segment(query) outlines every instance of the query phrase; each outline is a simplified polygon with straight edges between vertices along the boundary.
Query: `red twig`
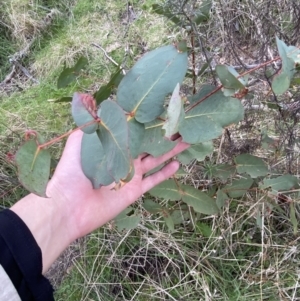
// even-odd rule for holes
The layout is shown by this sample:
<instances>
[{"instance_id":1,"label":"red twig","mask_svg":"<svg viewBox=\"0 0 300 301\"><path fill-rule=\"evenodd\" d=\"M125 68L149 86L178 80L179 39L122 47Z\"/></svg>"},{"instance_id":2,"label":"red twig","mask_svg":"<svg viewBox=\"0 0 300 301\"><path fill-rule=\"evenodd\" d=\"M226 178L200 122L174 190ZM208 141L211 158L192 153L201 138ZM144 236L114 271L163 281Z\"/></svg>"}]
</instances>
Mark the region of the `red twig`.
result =
<instances>
[{"instance_id":1,"label":"red twig","mask_svg":"<svg viewBox=\"0 0 300 301\"><path fill-rule=\"evenodd\" d=\"M273 62L277 61L281 59L280 57L277 57L267 62L261 64L256 67L245 72L241 74L236 78L238 78L242 77L254 71L272 63Z\"/></svg>"},{"instance_id":2,"label":"red twig","mask_svg":"<svg viewBox=\"0 0 300 301\"><path fill-rule=\"evenodd\" d=\"M224 86L222 85L219 86L214 90L201 99L196 102L192 105L188 107L185 111L185 113L186 113L202 102L218 91Z\"/></svg>"},{"instance_id":3,"label":"red twig","mask_svg":"<svg viewBox=\"0 0 300 301\"><path fill-rule=\"evenodd\" d=\"M78 130L82 129L95 123L99 123L100 119L98 120L93 120L73 130L71 130L68 132L47 142L38 146L39 150L47 147L55 143L64 138L77 131Z\"/></svg>"},{"instance_id":4,"label":"red twig","mask_svg":"<svg viewBox=\"0 0 300 301\"><path fill-rule=\"evenodd\" d=\"M212 95L218 91L223 88L223 85L219 85L221 86L216 87L216 89L211 92L204 97L193 104L186 109L185 112L186 113L204 101ZM280 57L277 57L267 62L261 64L256 67L241 74L236 78L238 78L242 77L248 74L265 66L270 64L275 61L280 60Z\"/></svg>"}]
</instances>

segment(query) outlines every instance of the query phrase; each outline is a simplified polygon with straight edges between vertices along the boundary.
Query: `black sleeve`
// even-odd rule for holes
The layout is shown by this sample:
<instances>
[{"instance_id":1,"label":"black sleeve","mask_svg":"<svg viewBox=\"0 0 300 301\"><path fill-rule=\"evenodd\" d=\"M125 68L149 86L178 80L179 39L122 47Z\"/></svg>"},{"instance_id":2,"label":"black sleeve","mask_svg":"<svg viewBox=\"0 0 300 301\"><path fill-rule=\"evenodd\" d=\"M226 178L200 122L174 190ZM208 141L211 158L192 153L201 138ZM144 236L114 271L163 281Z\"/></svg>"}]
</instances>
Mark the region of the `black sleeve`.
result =
<instances>
[{"instance_id":1,"label":"black sleeve","mask_svg":"<svg viewBox=\"0 0 300 301\"><path fill-rule=\"evenodd\" d=\"M26 225L19 216L9 209L0 212L0 263L13 283L22 301L54 301L53 293L53 289L50 283L42 274L42 257L41 250L37 244L32 234Z\"/></svg>"}]
</instances>

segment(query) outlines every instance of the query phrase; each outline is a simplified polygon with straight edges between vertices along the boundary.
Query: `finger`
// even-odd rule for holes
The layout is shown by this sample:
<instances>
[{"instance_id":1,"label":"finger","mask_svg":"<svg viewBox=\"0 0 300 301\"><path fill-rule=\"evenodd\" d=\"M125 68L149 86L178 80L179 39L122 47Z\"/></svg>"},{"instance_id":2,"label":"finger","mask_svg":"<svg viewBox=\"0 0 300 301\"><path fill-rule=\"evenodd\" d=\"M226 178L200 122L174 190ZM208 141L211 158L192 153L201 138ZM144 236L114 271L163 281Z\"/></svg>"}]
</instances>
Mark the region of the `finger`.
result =
<instances>
[{"instance_id":1,"label":"finger","mask_svg":"<svg viewBox=\"0 0 300 301\"><path fill-rule=\"evenodd\" d=\"M183 142L179 142L172 150L165 154L159 157L153 158L155 157L149 156L147 157L142 160L142 166L143 174L148 172L154 168L155 168L166 161L180 153L185 150L191 145L188 144Z\"/></svg>"},{"instance_id":2,"label":"finger","mask_svg":"<svg viewBox=\"0 0 300 301\"><path fill-rule=\"evenodd\" d=\"M147 157L150 156L150 155L146 153L143 153L139 155L139 158L142 160Z\"/></svg>"},{"instance_id":3,"label":"finger","mask_svg":"<svg viewBox=\"0 0 300 301\"><path fill-rule=\"evenodd\" d=\"M179 167L179 163L176 161L172 161L159 171L153 174L148 177L144 178L142 182L142 189L143 193L145 193L157 185L171 177L178 169Z\"/></svg>"},{"instance_id":4,"label":"finger","mask_svg":"<svg viewBox=\"0 0 300 301\"><path fill-rule=\"evenodd\" d=\"M74 166L80 166L80 156L81 142L83 134L83 132L79 130L74 132L69 136L69 137L65 146L62 156L56 169L56 171L61 169L62 168L64 169L66 167L61 167L65 164L70 164L70 163Z\"/></svg>"},{"instance_id":5,"label":"finger","mask_svg":"<svg viewBox=\"0 0 300 301\"><path fill-rule=\"evenodd\" d=\"M173 134L171 137L171 140L174 141L181 137L179 133L175 133L177 134Z\"/></svg>"},{"instance_id":6,"label":"finger","mask_svg":"<svg viewBox=\"0 0 300 301\"><path fill-rule=\"evenodd\" d=\"M67 140L67 141L63 154L63 156L68 156L80 153L81 145L81 141L83 136L83 132L81 130L77 130L71 134Z\"/></svg>"}]
</instances>

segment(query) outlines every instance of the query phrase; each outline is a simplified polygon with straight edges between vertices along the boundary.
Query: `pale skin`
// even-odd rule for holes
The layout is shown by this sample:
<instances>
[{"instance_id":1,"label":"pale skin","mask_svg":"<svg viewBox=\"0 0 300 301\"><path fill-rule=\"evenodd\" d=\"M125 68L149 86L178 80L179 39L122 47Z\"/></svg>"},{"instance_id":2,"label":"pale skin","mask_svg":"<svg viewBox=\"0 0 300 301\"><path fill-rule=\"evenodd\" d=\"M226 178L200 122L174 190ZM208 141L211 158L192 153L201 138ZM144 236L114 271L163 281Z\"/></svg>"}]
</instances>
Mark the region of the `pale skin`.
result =
<instances>
[{"instance_id":1,"label":"pale skin","mask_svg":"<svg viewBox=\"0 0 300 301\"><path fill-rule=\"evenodd\" d=\"M80 145L82 137L82 131L77 131L69 137L61 159L52 178L47 187L47 194L48 198L39 197L33 194L29 194L10 208L25 222L33 235L42 252L43 268L43 274L47 271L51 265L66 248L75 240L102 226L115 217L127 207L133 203L143 194L163 181L169 178L176 172L179 167L179 163L175 161L171 161L164 168L148 177L144 177L144 174L170 159L189 147L187 143L179 142L174 149L160 157L154 158L152 156L142 155L134 161L135 175L131 181L117 191L111 189L112 187L103 187L99 189L93 189L91 183L84 175L81 169L80 162Z\"/></svg>"}]
</instances>

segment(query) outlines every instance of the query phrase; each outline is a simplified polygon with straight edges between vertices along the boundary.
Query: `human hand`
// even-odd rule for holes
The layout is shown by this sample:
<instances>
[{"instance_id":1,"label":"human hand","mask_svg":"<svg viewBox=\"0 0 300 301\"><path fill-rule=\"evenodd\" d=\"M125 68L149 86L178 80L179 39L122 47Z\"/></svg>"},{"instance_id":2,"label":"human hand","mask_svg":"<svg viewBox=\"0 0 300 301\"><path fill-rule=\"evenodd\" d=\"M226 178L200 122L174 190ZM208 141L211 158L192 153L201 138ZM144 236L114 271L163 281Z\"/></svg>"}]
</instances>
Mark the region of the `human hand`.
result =
<instances>
[{"instance_id":1,"label":"human hand","mask_svg":"<svg viewBox=\"0 0 300 301\"><path fill-rule=\"evenodd\" d=\"M71 233L71 241L93 231L115 217L127 207L134 202L143 194L158 184L172 176L177 170L179 166L178 162L172 161L159 171L145 178L143 177L145 174L189 147L187 143L179 142L174 149L167 153L157 158L147 155L140 155L134 162L135 174L131 181L117 191L112 190L112 186L102 187L99 189L93 189L91 183L82 172L80 160L80 155L81 141L83 134L80 130L70 135L64 151L62 157L50 182L47 189L47 193L55 202L59 202L65 212L65 215L68 220L69 233Z\"/></svg>"}]
</instances>

